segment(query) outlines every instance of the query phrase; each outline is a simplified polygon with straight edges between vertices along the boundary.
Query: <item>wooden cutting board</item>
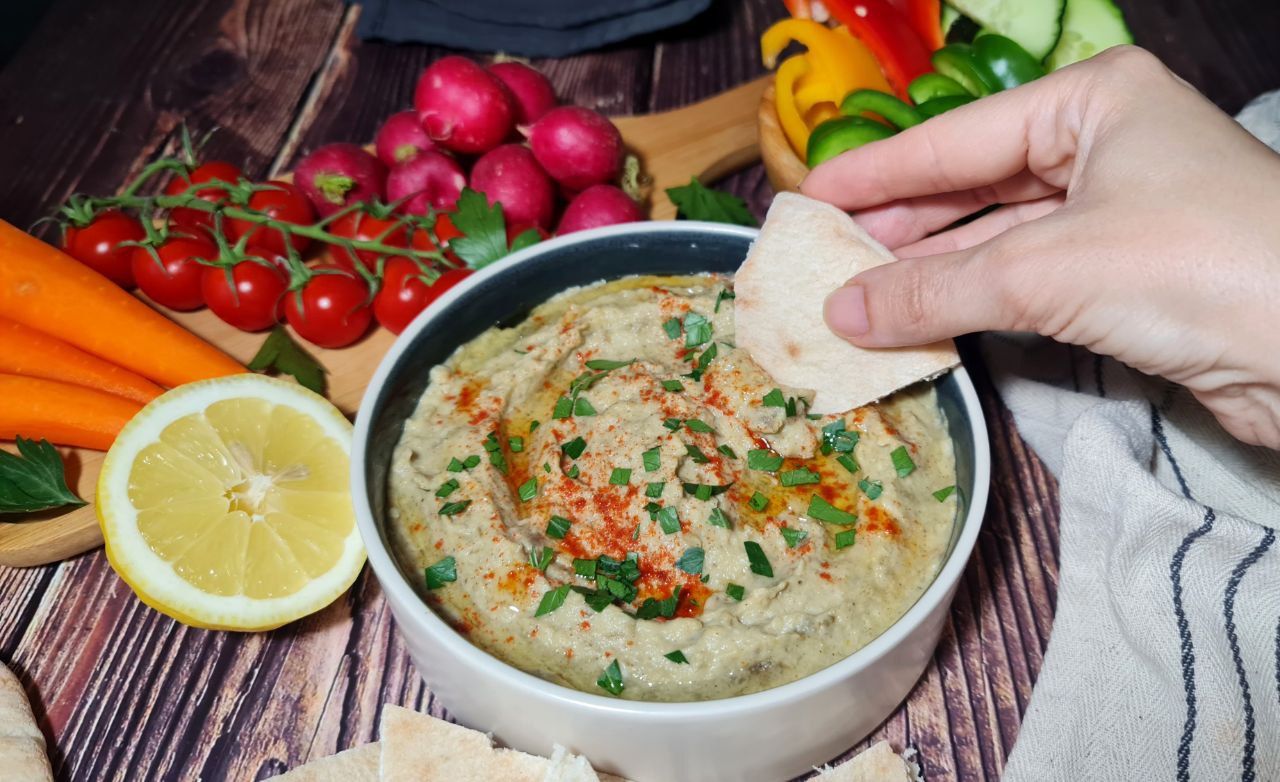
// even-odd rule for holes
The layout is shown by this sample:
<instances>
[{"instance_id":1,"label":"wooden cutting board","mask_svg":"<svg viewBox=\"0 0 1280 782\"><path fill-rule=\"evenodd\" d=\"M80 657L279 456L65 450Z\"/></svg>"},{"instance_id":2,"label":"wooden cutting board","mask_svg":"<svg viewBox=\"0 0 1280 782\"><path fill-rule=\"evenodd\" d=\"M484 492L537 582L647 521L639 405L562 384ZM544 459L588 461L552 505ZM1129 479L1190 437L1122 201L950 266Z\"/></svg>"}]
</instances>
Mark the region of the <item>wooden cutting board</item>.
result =
<instances>
[{"instance_id":1,"label":"wooden cutting board","mask_svg":"<svg viewBox=\"0 0 1280 782\"><path fill-rule=\"evenodd\" d=\"M701 102L677 110L651 115L615 118L629 149L640 157L644 173L653 181L649 212L652 219L674 219L676 210L663 191L669 187L684 184L694 175L706 184L759 159L756 117L763 92L773 77L765 76ZM56 510L32 516L19 523L0 523L0 566L23 567L41 565L70 557L101 545L102 537L92 502L69 512ZM306 346L328 371L328 397L347 415L353 416L369 379L395 336L379 327L356 344L336 351ZM265 338L264 333L244 333L224 323L207 310L181 314L157 307L171 318L240 361L249 362ZM83 499L92 500L103 453L81 448L62 448L69 483Z\"/></svg>"}]
</instances>

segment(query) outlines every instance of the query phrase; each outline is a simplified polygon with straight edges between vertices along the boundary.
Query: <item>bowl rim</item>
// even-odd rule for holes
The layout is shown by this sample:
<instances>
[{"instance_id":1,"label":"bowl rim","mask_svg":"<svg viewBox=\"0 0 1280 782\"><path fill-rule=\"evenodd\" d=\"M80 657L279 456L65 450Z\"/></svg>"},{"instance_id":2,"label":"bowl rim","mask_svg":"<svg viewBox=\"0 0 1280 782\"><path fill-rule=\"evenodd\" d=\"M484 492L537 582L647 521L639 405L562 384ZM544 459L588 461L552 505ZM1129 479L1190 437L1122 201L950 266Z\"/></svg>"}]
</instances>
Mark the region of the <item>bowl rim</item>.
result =
<instances>
[{"instance_id":1,"label":"bowl rim","mask_svg":"<svg viewBox=\"0 0 1280 782\"><path fill-rule=\"evenodd\" d=\"M639 222L586 230L548 240L512 254L468 276L428 306L414 319L383 356L361 399L355 422L351 452L351 489L358 527L368 554L369 563L389 602L422 607L409 618L398 618L398 622L413 621L451 656L465 658L495 684L598 713L620 713L652 720L712 718L745 711L765 710L808 698L851 677L893 651L949 597L968 562L985 514L990 478L990 449L986 424L974 386L963 364L951 370L958 384L964 413L969 417L974 443L973 490L960 532L951 551L931 583L908 610L872 641L843 659L800 679L758 692L704 701L664 702L629 700L585 692L535 676L506 662L468 641L433 611L411 585L383 539L369 503L365 467L374 404L392 370L415 339L447 307L486 280L539 255L598 240L666 232L688 233L693 236L721 235L755 240L759 229L718 223L668 220Z\"/></svg>"}]
</instances>

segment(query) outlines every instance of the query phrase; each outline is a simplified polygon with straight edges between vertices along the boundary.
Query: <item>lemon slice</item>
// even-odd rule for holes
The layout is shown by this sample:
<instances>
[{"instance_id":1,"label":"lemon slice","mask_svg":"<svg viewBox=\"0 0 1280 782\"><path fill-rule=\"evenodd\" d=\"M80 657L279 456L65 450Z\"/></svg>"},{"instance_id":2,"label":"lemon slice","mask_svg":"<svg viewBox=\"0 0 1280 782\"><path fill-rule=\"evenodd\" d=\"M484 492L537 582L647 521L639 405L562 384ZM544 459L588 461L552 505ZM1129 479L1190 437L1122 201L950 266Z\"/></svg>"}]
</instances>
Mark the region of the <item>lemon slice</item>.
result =
<instances>
[{"instance_id":1,"label":"lemon slice","mask_svg":"<svg viewBox=\"0 0 1280 782\"><path fill-rule=\"evenodd\" d=\"M144 407L121 431L102 465L95 502L110 564L146 604L189 625L213 629L260 630L276 627L319 610L338 598L356 579L366 557L355 523L349 488L350 422L324 398L295 384L251 373L191 383L167 392Z\"/></svg>"}]
</instances>

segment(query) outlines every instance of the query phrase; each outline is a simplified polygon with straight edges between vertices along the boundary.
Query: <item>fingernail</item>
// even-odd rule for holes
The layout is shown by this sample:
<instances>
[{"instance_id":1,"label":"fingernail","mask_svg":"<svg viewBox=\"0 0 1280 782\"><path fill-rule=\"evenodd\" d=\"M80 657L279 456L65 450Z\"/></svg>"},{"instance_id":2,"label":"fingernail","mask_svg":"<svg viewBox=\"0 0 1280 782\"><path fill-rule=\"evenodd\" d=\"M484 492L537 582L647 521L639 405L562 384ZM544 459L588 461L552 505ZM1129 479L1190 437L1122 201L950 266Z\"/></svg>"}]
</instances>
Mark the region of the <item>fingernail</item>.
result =
<instances>
[{"instance_id":1,"label":"fingernail","mask_svg":"<svg viewBox=\"0 0 1280 782\"><path fill-rule=\"evenodd\" d=\"M824 317L829 328L838 335L845 338L859 337L866 334L870 328L866 307L864 287L860 285L849 285L838 289L827 296L824 305Z\"/></svg>"}]
</instances>

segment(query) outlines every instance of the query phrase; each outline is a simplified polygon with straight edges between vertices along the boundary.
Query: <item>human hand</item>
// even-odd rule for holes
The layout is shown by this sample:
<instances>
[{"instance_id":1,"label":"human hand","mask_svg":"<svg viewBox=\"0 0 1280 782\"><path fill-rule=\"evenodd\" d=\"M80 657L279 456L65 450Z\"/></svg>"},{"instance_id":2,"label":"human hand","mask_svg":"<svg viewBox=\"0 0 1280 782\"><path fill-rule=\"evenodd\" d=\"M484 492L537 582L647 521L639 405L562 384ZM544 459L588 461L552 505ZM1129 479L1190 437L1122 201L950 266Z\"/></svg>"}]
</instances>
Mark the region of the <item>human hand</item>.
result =
<instances>
[{"instance_id":1,"label":"human hand","mask_svg":"<svg viewBox=\"0 0 1280 782\"><path fill-rule=\"evenodd\" d=\"M1122 46L1013 90L979 100L886 139L848 152L814 169L801 186L802 192L853 212L859 223L903 259L859 274L827 299L825 317L832 330L859 346L880 347L921 344L974 331L997 329L1031 331L1109 355L1145 373L1161 375L1188 387L1232 435L1246 442L1280 449L1280 158L1142 49ZM962 226L930 235L987 205L1004 205Z\"/></svg>"}]
</instances>

